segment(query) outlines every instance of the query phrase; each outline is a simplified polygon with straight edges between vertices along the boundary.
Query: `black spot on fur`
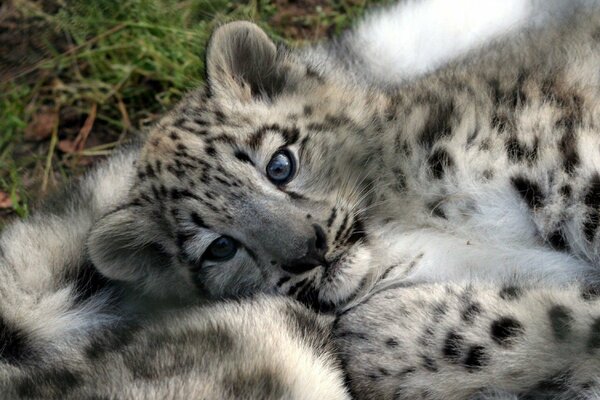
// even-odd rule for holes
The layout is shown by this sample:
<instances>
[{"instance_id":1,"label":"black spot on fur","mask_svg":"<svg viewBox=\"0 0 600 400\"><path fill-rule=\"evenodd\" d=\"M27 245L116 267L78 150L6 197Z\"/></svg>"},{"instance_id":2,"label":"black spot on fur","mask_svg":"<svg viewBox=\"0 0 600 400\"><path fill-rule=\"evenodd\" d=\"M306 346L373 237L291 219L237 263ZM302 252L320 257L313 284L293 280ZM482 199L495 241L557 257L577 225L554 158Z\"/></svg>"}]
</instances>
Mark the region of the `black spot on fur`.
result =
<instances>
[{"instance_id":1,"label":"black spot on fur","mask_svg":"<svg viewBox=\"0 0 600 400\"><path fill-rule=\"evenodd\" d=\"M596 231L600 222L600 175L596 172L590 180L589 185L584 198L584 203L588 208L587 220L584 222L583 227L584 235L589 242L592 242L595 236Z\"/></svg>"},{"instance_id":2,"label":"black spot on fur","mask_svg":"<svg viewBox=\"0 0 600 400\"><path fill-rule=\"evenodd\" d=\"M573 318L570 310L564 306L560 305L555 305L549 310L548 314L554 336L558 341L563 341L567 339L570 334L571 330L571 325L573 321Z\"/></svg>"},{"instance_id":3,"label":"black spot on fur","mask_svg":"<svg viewBox=\"0 0 600 400\"><path fill-rule=\"evenodd\" d=\"M463 361L463 366L470 372L474 372L480 369L484 366L488 364L489 358L484 347L480 345L474 345L469 348L466 357Z\"/></svg>"},{"instance_id":4,"label":"black spot on fur","mask_svg":"<svg viewBox=\"0 0 600 400\"><path fill-rule=\"evenodd\" d=\"M432 372L436 372L438 371L438 367L436 362L435 361L435 360L428 356L422 355L423 366L427 371Z\"/></svg>"},{"instance_id":5,"label":"black spot on fur","mask_svg":"<svg viewBox=\"0 0 600 400\"><path fill-rule=\"evenodd\" d=\"M443 302L439 302L439 303L434 304L432 308L432 318L433 322L437 323L441 321L443 317L447 314L448 309L448 305L447 304Z\"/></svg>"},{"instance_id":6,"label":"black spot on fur","mask_svg":"<svg viewBox=\"0 0 600 400\"><path fill-rule=\"evenodd\" d=\"M214 115L218 123L222 124L225 123L227 118L223 112L219 110L215 110L214 113Z\"/></svg>"},{"instance_id":7,"label":"black spot on fur","mask_svg":"<svg viewBox=\"0 0 600 400\"><path fill-rule=\"evenodd\" d=\"M600 299L600 287L596 286L589 285L585 285L582 289L581 294L581 296L584 300L589 301L594 301Z\"/></svg>"},{"instance_id":8,"label":"black spot on fur","mask_svg":"<svg viewBox=\"0 0 600 400\"><path fill-rule=\"evenodd\" d=\"M511 286L513 285L509 286L506 286L501 289L499 293L499 297L505 300L515 300L519 299L522 295L523 294L523 290L516 286Z\"/></svg>"},{"instance_id":9,"label":"black spot on fur","mask_svg":"<svg viewBox=\"0 0 600 400\"><path fill-rule=\"evenodd\" d=\"M510 120L507 115L501 112L494 112L491 117L491 125L500 132L504 132L508 128L506 127L512 126Z\"/></svg>"},{"instance_id":10,"label":"black spot on fur","mask_svg":"<svg viewBox=\"0 0 600 400\"><path fill-rule=\"evenodd\" d=\"M499 319L492 322L490 330L491 338L498 344L502 346L509 346L514 343L516 338L524 333L524 328L522 324L514 318L510 317L503 317Z\"/></svg>"},{"instance_id":11,"label":"black spot on fur","mask_svg":"<svg viewBox=\"0 0 600 400\"><path fill-rule=\"evenodd\" d=\"M568 244L562 230L559 229L549 234L546 240L554 250L563 251L568 249Z\"/></svg>"},{"instance_id":12,"label":"black spot on fur","mask_svg":"<svg viewBox=\"0 0 600 400\"><path fill-rule=\"evenodd\" d=\"M482 311L481 305L479 303L473 302L475 303L469 303L462 312L461 315L462 320L469 324L473 322L474 320Z\"/></svg>"},{"instance_id":13,"label":"black spot on fur","mask_svg":"<svg viewBox=\"0 0 600 400\"><path fill-rule=\"evenodd\" d=\"M600 348L600 318L596 318L593 322L590 327L590 336L588 340L588 347L590 350L594 350Z\"/></svg>"},{"instance_id":14,"label":"black spot on fur","mask_svg":"<svg viewBox=\"0 0 600 400\"><path fill-rule=\"evenodd\" d=\"M442 351L444 358L451 362L457 362L460 360L464 343L464 338L459 334L451 330L447 335L444 343Z\"/></svg>"},{"instance_id":15,"label":"black spot on fur","mask_svg":"<svg viewBox=\"0 0 600 400\"><path fill-rule=\"evenodd\" d=\"M31 355L31 349L25 332L15 326L0 316L0 360L12 364L17 364L26 358Z\"/></svg>"},{"instance_id":16,"label":"black spot on fur","mask_svg":"<svg viewBox=\"0 0 600 400\"><path fill-rule=\"evenodd\" d=\"M523 176L513 176L511 180L512 185L517 192L531 209L535 209L540 207L543 205L544 197L543 193L538 185L538 184Z\"/></svg>"},{"instance_id":17,"label":"black spot on fur","mask_svg":"<svg viewBox=\"0 0 600 400\"><path fill-rule=\"evenodd\" d=\"M62 368L58 367L51 370L30 371L29 376L22 378L16 382L16 389L20 398L63 398L83 383L81 377L78 373Z\"/></svg>"},{"instance_id":18,"label":"black spot on fur","mask_svg":"<svg viewBox=\"0 0 600 400\"><path fill-rule=\"evenodd\" d=\"M210 359L228 354L235 345L235 339L229 331L218 325L213 325L201 330L185 331L175 334L152 333L147 336L143 342L143 346L132 346L123 353L123 363L130 371L134 379L145 380L162 380L175 376L187 374L204 361L201 358ZM192 351L192 349L203 349L202 355Z\"/></svg>"},{"instance_id":19,"label":"black spot on fur","mask_svg":"<svg viewBox=\"0 0 600 400\"><path fill-rule=\"evenodd\" d=\"M249 155L246 152L239 150L234 153L234 154L237 159L241 161L249 164L253 166L254 166L254 162L250 159Z\"/></svg>"},{"instance_id":20,"label":"black spot on fur","mask_svg":"<svg viewBox=\"0 0 600 400\"><path fill-rule=\"evenodd\" d=\"M324 350L331 344L329 343L330 333L329 326L322 323L317 313L304 307L298 306L288 307L285 312L289 319L292 327L295 327L300 337L304 338L318 346L320 350Z\"/></svg>"},{"instance_id":21,"label":"black spot on fur","mask_svg":"<svg viewBox=\"0 0 600 400\"><path fill-rule=\"evenodd\" d=\"M396 339L392 338L388 338L385 343L387 347L394 348L399 346L399 342Z\"/></svg>"},{"instance_id":22,"label":"black spot on fur","mask_svg":"<svg viewBox=\"0 0 600 400\"><path fill-rule=\"evenodd\" d=\"M432 172L433 176L437 179L441 179L444 175L446 171L450 169L454 166L454 162L451 156L446 150L442 148L438 148L431 154L428 160L428 164Z\"/></svg>"},{"instance_id":23,"label":"black spot on fur","mask_svg":"<svg viewBox=\"0 0 600 400\"><path fill-rule=\"evenodd\" d=\"M533 390L522 399L525 400L552 399L556 399L557 394L568 392L570 386L569 381L571 377L569 372L560 372L540 381L534 386Z\"/></svg>"},{"instance_id":24,"label":"black spot on fur","mask_svg":"<svg viewBox=\"0 0 600 400\"><path fill-rule=\"evenodd\" d=\"M512 136L506 140L506 149L509 160L516 163L525 161L532 162L537 159L538 153L539 139L534 137L534 142L532 147L527 146L519 141L516 137Z\"/></svg>"},{"instance_id":25,"label":"black spot on fur","mask_svg":"<svg viewBox=\"0 0 600 400\"><path fill-rule=\"evenodd\" d=\"M430 215L443 219L447 219L447 217L442 207L443 201L438 201L434 202L430 202L425 206L429 209Z\"/></svg>"},{"instance_id":26,"label":"black spot on fur","mask_svg":"<svg viewBox=\"0 0 600 400\"><path fill-rule=\"evenodd\" d=\"M86 357L93 362L97 361L102 358L105 354L120 351L132 342L139 328L137 325L130 324L128 325L123 325L111 330L107 330L96 332L94 337L88 346L85 350Z\"/></svg>"},{"instance_id":27,"label":"black spot on fur","mask_svg":"<svg viewBox=\"0 0 600 400\"><path fill-rule=\"evenodd\" d=\"M567 133L564 134L559 144L559 149L563 159L563 166L564 170L568 173L573 173L576 168L580 163L580 159L579 155L577 151L577 139L573 132L572 124L572 120L570 119L563 124L567 124Z\"/></svg>"},{"instance_id":28,"label":"black spot on fur","mask_svg":"<svg viewBox=\"0 0 600 400\"><path fill-rule=\"evenodd\" d=\"M426 122L422 130L420 142L424 147L431 148L439 140L450 135L452 131L452 120L455 109L454 101L450 100L445 102L440 100L434 104L430 104L430 111Z\"/></svg>"},{"instance_id":29,"label":"black spot on fur","mask_svg":"<svg viewBox=\"0 0 600 400\"><path fill-rule=\"evenodd\" d=\"M513 162L517 162L522 161L526 156L526 148L519 141L516 137L510 137L506 142L506 149L509 160Z\"/></svg>"},{"instance_id":30,"label":"black spot on fur","mask_svg":"<svg viewBox=\"0 0 600 400\"><path fill-rule=\"evenodd\" d=\"M564 197L569 198L570 198L572 193L572 189L570 185L566 184L560 188L560 192Z\"/></svg>"},{"instance_id":31,"label":"black spot on fur","mask_svg":"<svg viewBox=\"0 0 600 400\"><path fill-rule=\"evenodd\" d=\"M205 148L205 151L207 155L212 157L216 155L216 149L213 147L211 146L209 146Z\"/></svg>"},{"instance_id":32,"label":"black spot on fur","mask_svg":"<svg viewBox=\"0 0 600 400\"><path fill-rule=\"evenodd\" d=\"M222 387L228 389L228 393L227 398L240 399L244 398L251 399L275 399L284 398L286 393L286 385L278 372L267 368L261 368L253 370L240 369L237 373L227 375L222 382Z\"/></svg>"}]
</instances>

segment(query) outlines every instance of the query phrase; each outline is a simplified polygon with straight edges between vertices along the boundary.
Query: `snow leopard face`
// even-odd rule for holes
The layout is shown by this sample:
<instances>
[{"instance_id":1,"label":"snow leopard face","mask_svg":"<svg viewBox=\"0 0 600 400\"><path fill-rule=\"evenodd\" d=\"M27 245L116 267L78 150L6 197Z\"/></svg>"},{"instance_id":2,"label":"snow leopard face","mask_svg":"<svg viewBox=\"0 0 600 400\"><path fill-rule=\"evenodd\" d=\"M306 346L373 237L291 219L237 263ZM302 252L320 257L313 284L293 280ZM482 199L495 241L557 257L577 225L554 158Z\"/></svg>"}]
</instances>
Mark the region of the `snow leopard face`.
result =
<instances>
[{"instance_id":1,"label":"snow leopard face","mask_svg":"<svg viewBox=\"0 0 600 400\"><path fill-rule=\"evenodd\" d=\"M373 117L368 115L370 107L364 96L329 82L317 72L303 65L283 49L278 49L259 28L249 23L232 23L217 30L209 44L207 64L208 88L191 95L153 129L144 146L137 164L137 178L128 204L104 217L92 232L89 247L92 259L101 271L109 277L135 283L154 293L190 297L196 296L213 298L245 296L259 291L290 295L321 308L328 308L351 297L364 279L363 267L368 256L363 218L370 196L364 150L368 143L360 140L360 135L347 135L366 129L354 121L366 120L371 125Z\"/></svg>"}]
</instances>

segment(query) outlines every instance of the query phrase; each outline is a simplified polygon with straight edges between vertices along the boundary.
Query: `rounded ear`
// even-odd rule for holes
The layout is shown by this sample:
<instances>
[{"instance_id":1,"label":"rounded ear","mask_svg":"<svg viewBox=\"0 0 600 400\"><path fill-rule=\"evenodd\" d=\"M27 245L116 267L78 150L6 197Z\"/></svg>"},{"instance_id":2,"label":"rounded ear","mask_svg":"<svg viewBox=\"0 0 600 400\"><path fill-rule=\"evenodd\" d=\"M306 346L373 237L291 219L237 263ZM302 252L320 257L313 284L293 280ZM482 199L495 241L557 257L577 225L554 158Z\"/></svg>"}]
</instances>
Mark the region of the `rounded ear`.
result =
<instances>
[{"instance_id":1,"label":"rounded ear","mask_svg":"<svg viewBox=\"0 0 600 400\"><path fill-rule=\"evenodd\" d=\"M269 38L264 31L254 24L246 21L238 21L223 25L215 30L209 42L206 63L208 85L213 94L231 97L247 101L259 97L273 97L282 90L286 83L286 69L283 64L281 52Z\"/></svg>"},{"instance_id":2,"label":"rounded ear","mask_svg":"<svg viewBox=\"0 0 600 400\"><path fill-rule=\"evenodd\" d=\"M87 249L92 262L102 274L111 279L128 282L141 282L147 277L165 269L172 259L158 243L165 242L159 238L159 227L152 221L139 213L135 213L131 206L108 214L96 223L91 232L87 242Z\"/></svg>"}]
</instances>

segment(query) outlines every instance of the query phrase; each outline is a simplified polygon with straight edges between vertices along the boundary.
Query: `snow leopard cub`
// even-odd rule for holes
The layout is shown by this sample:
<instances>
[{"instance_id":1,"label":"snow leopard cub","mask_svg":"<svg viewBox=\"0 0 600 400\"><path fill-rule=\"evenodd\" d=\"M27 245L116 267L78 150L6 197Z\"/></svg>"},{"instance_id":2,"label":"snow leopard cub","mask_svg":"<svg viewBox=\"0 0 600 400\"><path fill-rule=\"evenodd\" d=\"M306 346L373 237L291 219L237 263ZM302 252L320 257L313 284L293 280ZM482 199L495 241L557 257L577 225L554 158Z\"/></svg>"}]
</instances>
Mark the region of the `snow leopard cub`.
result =
<instances>
[{"instance_id":1,"label":"snow leopard cub","mask_svg":"<svg viewBox=\"0 0 600 400\"><path fill-rule=\"evenodd\" d=\"M208 87L193 93L154 127L136 162L136 177L126 202L96 223L88 242L91 260L106 277L138 285L156 296L185 298L241 296L259 291L289 295L326 310L349 302L380 276L405 282L490 281L546 282L558 285L583 279L592 281L598 272L598 185L600 181L593 149L597 147L595 110L599 103L590 84L597 81L596 13L578 14L576 23L550 24L543 29L522 33L419 80L382 89L329 73L324 60L279 48L255 25L240 22L223 26L214 34L208 49Z\"/></svg>"}]
</instances>

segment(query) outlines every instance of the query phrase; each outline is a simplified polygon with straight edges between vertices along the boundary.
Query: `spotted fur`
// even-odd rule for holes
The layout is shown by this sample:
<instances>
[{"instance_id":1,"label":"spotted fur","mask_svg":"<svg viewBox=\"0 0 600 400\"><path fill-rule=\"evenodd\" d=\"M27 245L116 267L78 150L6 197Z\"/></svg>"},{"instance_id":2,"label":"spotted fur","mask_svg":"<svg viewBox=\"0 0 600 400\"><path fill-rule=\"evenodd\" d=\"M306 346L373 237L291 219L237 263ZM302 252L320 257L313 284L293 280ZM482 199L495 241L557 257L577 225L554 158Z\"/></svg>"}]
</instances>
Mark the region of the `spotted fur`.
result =
<instances>
[{"instance_id":1,"label":"spotted fur","mask_svg":"<svg viewBox=\"0 0 600 400\"><path fill-rule=\"evenodd\" d=\"M422 77L387 85L351 71L357 67L315 51L292 51L273 43L256 25L241 22L224 25L213 34L207 53L207 86L194 91L151 129L143 143L118 156L73 189L72 200L3 232L0 253L3 275L0 327L1 386L9 397L35 398L128 397L173 397L193 392L209 398L348 398L341 379L356 398L481 398L553 396L592 398L600 392L596 350L600 347L598 298L599 187L597 121L600 12L592 6L536 28L526 29ZM297 165L293 179L280 185L269 180L265 166L281 149L292 155ZM223 235L235 241L238 252L223 262L206 256L210 243ZM260 293L293 297L315 310L337 314L335 323L289 299L246 299ZM227 299L238 301L206 308L194 304Z\"/></svg>"}]
</instances>

